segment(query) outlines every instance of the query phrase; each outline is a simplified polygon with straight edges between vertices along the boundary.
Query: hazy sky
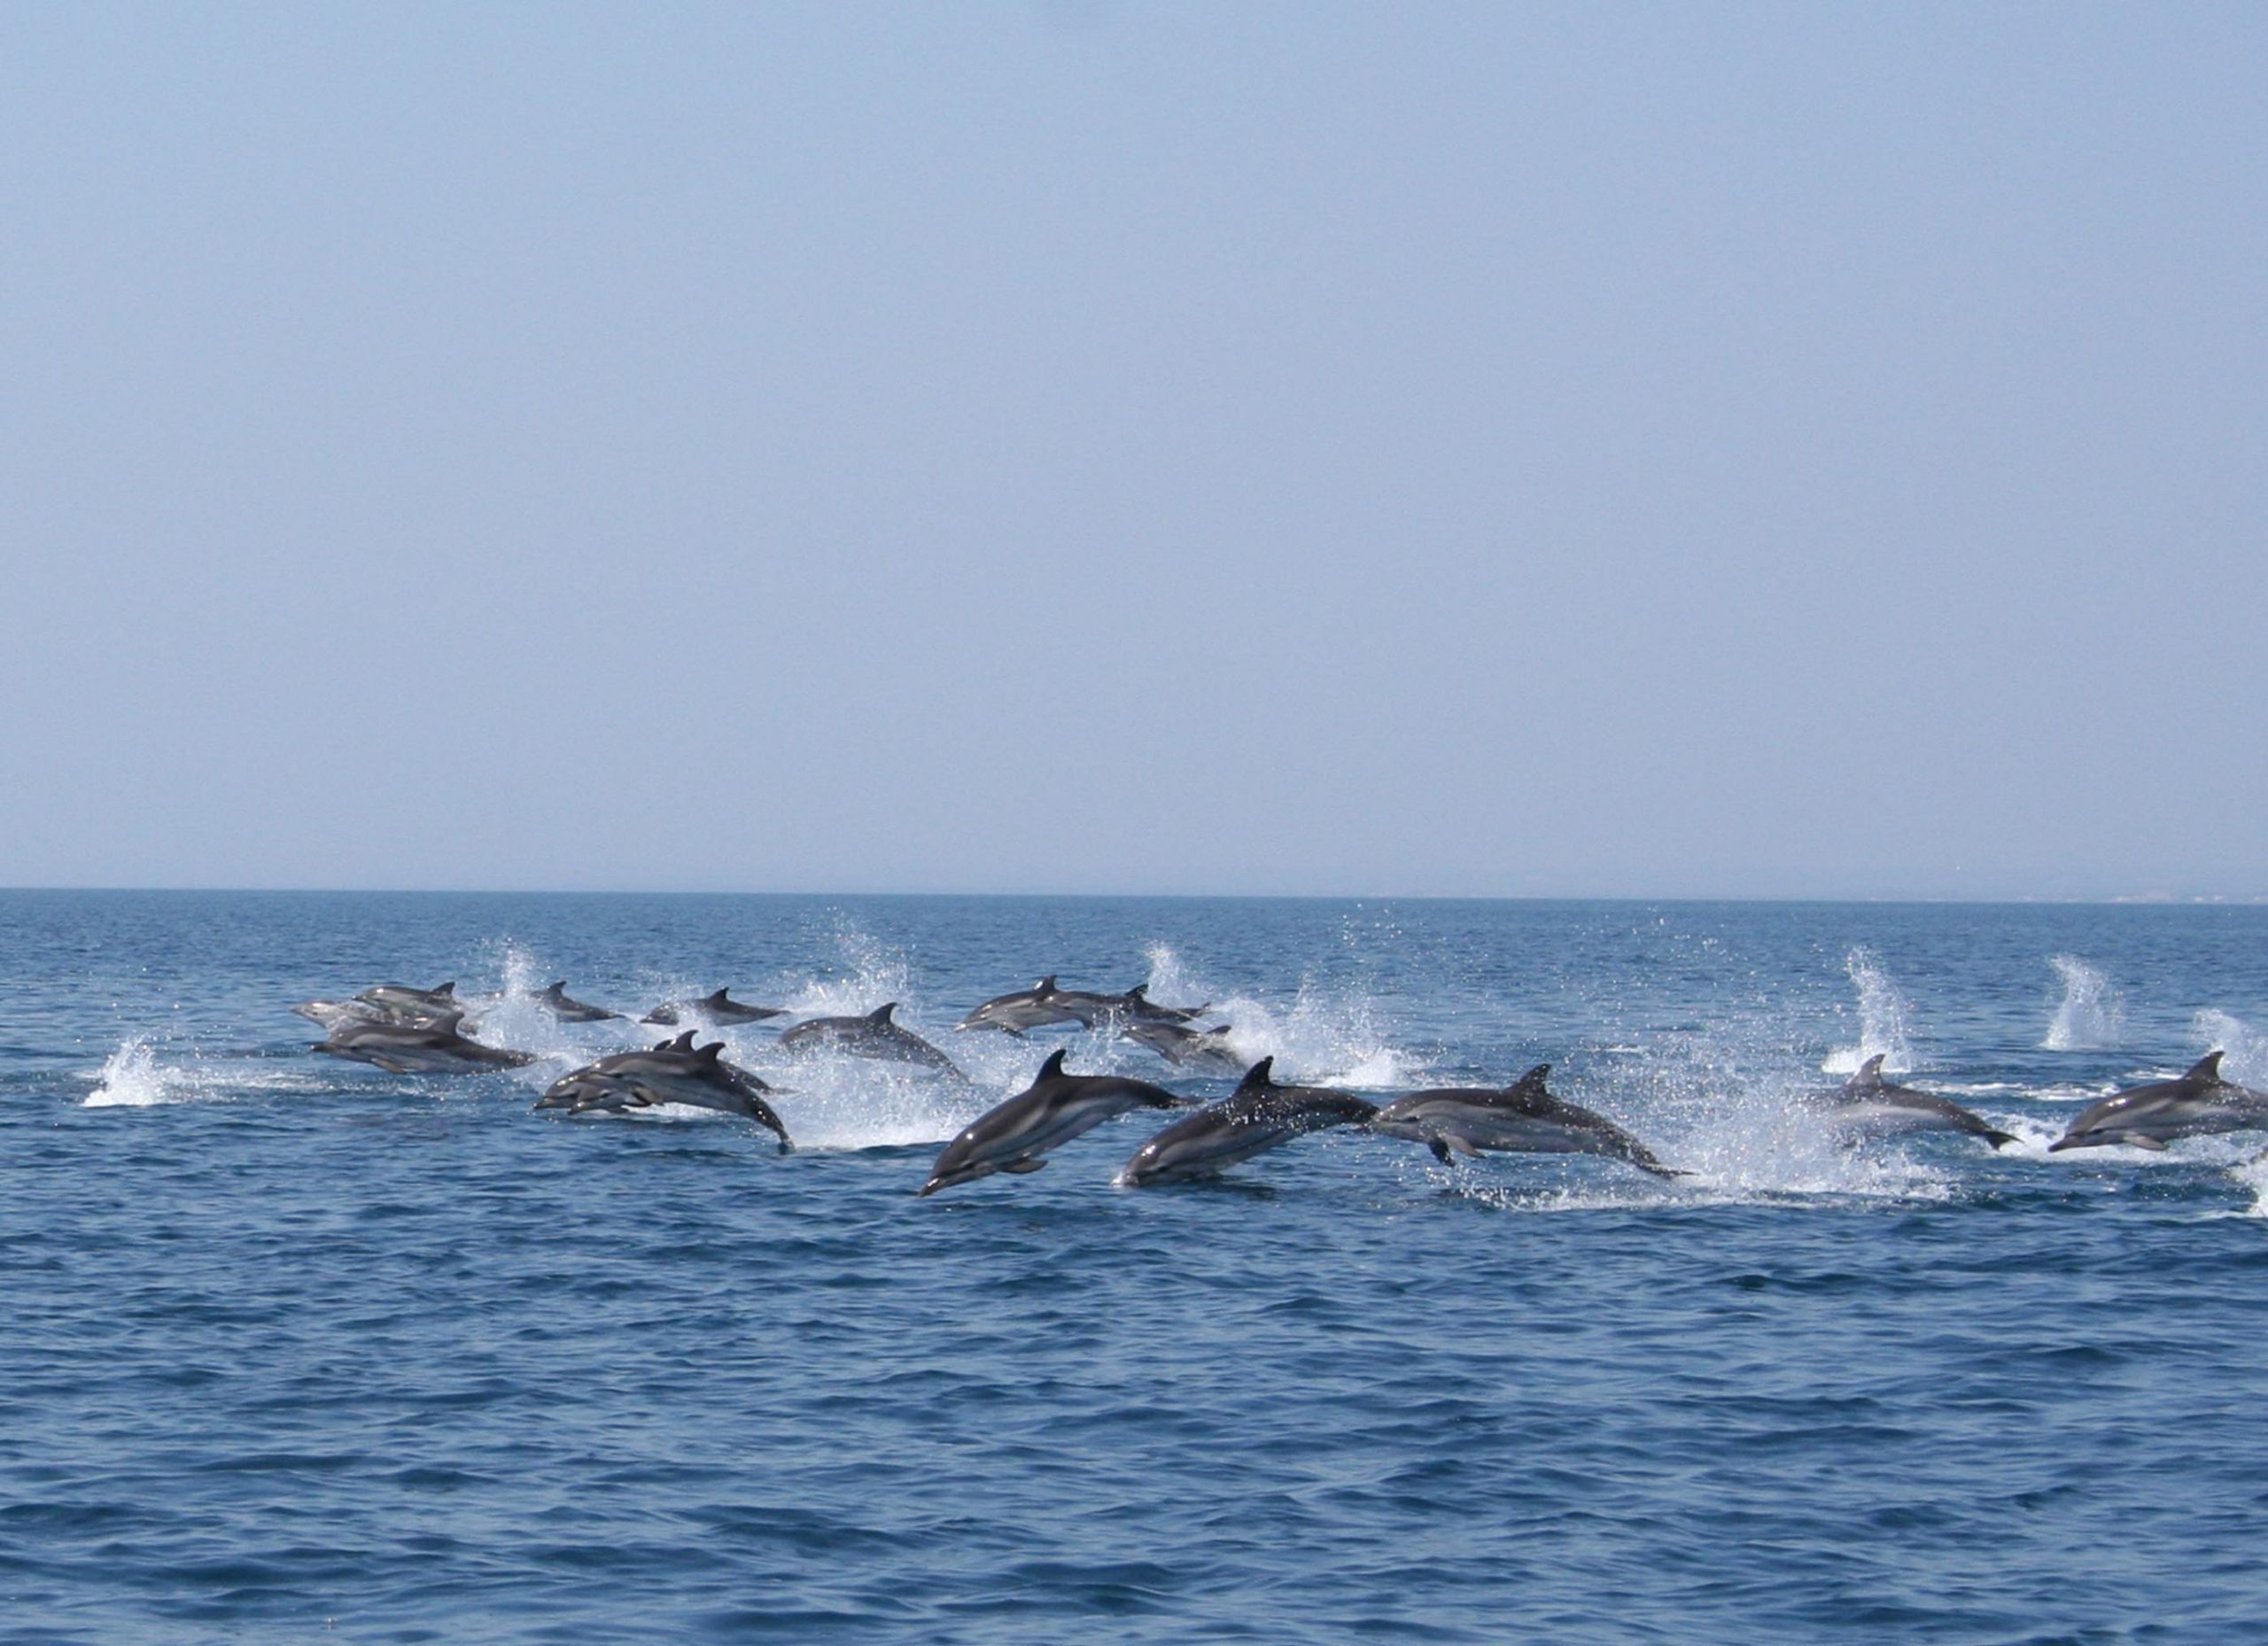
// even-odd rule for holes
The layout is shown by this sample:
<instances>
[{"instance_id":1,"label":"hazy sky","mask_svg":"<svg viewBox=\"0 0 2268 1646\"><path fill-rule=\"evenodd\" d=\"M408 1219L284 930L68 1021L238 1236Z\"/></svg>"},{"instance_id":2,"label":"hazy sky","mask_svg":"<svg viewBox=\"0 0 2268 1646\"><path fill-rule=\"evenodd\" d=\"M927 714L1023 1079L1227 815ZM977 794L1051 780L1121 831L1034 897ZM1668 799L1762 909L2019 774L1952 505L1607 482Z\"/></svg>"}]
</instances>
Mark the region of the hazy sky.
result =
<instances>
[{"instance_id":1,"label":"hazy sky","mask_svg":"<svg viewBox=\"0 0 2268 1646\"><path fill-rule=\"evenodd\" d=\"M1205 4L307 6L0 5L0 884L1705 895L2268 893L2268 7Z\"/></svg>"}]
</instances>

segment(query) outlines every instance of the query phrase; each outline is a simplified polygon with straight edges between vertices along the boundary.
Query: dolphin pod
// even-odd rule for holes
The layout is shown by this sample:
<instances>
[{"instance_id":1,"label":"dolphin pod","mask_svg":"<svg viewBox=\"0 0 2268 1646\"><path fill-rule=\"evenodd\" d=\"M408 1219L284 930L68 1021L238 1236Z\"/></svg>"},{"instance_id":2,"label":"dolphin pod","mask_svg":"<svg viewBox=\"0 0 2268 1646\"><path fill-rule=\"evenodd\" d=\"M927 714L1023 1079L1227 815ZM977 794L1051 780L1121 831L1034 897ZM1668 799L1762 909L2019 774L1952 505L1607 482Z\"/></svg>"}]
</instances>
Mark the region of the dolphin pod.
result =
<instances>
[{"instance_id":1,"label":"dolphin pod","mask_svg":"<svg viewBox=\"0 0 2268 1646\"><path fill-rule=\"evenodd\" d=\"M1034 1029L1070 1024L1130 1041L1192 1075L1245 1073L1231 1096L1207 1106L1138 1078L1068 1074L1061 1049L1048 1056L1028 1086L981 1115L948 1143L918 1193L926 1196L998 1174L1023 1175L1043 1169L1045 1154L1107 1122L1141 1107L1192 1109L1143 1145L1115 1179L1127 1187L1210 1176L1311 1131L1343 1126L1423 1144L1444 1165L1492 1153L1587 1153L1667 1179L1686 1176L1614 1122L1552 1093L1542 1064L1506 1087L1445 1087L1407 1092L1380 1104L1334 1088L1278 1083L1269 1056L1246 1068L1228 1023L1195 1028L1208 1008L1153 1003L1142 984L1115 995L1063 988L1052 974L1031 987L983 1001L955 1027L1025 1038ZM314 1051L401 1075L460 1075L528 1066L536 1054L481 1044L453 980L430 989L385 982L342 1000L310 999L290 1008L327 1029ZM668 1104L699 1107L753 1120L793 1149L786 1126L766 1099L777 1091L752 1072L723 1060L724 1041L696 1047L690 1029L647 1050L613 1052L555 1080L534 1107L574 1115L631 1114ZM2116 1145L2160 1152L2179 1138L2268 1130L2268 1094L2226 1080L2217 1049L2178 1077L2115 1091L2073 1117L2050 1153ZM1977 1137L1996 1151L2019 1140L1947 1099L1885 1079L1883 1054L1873 1055L1843 1085L1805 1092L1799 1103L1852 1141L1938 1132ZM908 1063L966 1083L967 1075L937 1047L894 1021L894 1001L866 1013L808 1018L779 1035L779 1049L797 1057L823 1052ZM680 1012L715 1022L750 1023L788 1014L782 1009L746 1005L721 989L698 999L667 1003L643 1020L674 1021ZM563 980L527 998L562 1022L623 1021L623 1014L570 998Z\"/></svg>"}]
</instances>

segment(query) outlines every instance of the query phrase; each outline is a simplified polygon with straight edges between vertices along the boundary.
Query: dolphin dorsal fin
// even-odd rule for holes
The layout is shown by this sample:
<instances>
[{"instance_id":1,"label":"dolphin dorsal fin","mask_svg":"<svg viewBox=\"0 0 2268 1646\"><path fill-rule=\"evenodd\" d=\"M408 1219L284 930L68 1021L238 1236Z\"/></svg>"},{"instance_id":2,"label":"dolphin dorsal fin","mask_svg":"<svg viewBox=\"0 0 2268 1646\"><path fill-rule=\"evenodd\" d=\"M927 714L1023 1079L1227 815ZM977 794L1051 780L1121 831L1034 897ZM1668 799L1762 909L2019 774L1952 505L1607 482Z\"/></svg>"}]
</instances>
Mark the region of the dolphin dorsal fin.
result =
<instances>
[{"instance_id":1,"label":"dolphin dorsal fin","mask_svg":"<svg viewBox=\"0 0 2268 1646\"><path fill-rule=\"evenodd\" d=\"M460 1033L459 1027L465 1014L462 1010L453 1010L437 1014L424 1027L437 1033L454 1035Z\"/></svg>"},{"instance_id":2,"label":"dolphin dorsal fin","mask_svg":"<svg viewBox=\"0 0 2268 1646\"><path fill-rule=\"evenodd\" d=\"M1056 993L1058 989L1058 974L1048 974L1041 979L1036 986L1034 992L1043 996Z\"/></svg>"},{"instance_id":3,"label":"dolphin dorsal fin","mask_svg":"<svg viewBox=\"0 0 2268 1646\"><path fill-rule=\"evenodd\" d=\"M1248 1091L1265 1089L1275 1084L1272 1076L1272 1055L1263 1058L1251 1067L1240 1082L1237 1090L1239 1093Z\"/></svg>"},{"instance_id":4,"label":"dolphin dorsal fin","mask_svg":"<svg viewBox=\"0 0 2268 1646\"><path fill-rule=\"evenodd\" d=\"M1878 1053L1867 1058L1846 1083L1845 1091L1862 1091L1877 1089L1883 1086L1882 1069L1887 1053Z\"/></svg>"},{"instance_id":5,"label":"dolphin dorsal fin","mask_svg":"<svg viewBox=\"0 0 2268 1646\"><path fill-rule=\"evenodd\" d=\"M671 1041L667 1043L667 1049L684 1052L691 1052L695 1036L695 1030L687 1029Z\"/></svg>"},{"instance_id":6,"label":"dolphin dorsal fin","mask_svg":"<svg viewBox=\"0 0 2268 1646\"><path fill-rule=\"evenodd\" d=\"M868 1021L880 1025L889 1026L897 1003L893 1001L883 1005L866 1015Z\"/></svg>"},{"instance_id":7,"label":"dolphin dorsal fin","mask_svg":"<svg viewBox=\"0 0 2268 1646\"><path fill-rule=\"evenodd\" d=\"M1546 1079L1552 1066L1547 1063L1534 1066L1505 1089L1510 1093L1524 1095L1542 1096L1546 1094Z\"/></svg>"},{"instance_id":8,"label":"dolphin dorsal fin","mask_svg":"<svg viewBox=\"0 0 2268 1646\"><path fill-rule=\"evenodd\" d=\"M1146 982L1138 984L1127 990L1125 998L1130 1002L1146 1002Z\"/></svg>"},{"instance_id":9,"label":"dolphin dorsal fin","mask_svg":"<svg viewBox=\"0 0 2268 1646\"><path fill-rule=\"evenodd\" d=\"M454 979L444 982L431 991L433 995L454 998L455 981Z\"/></svg>"},{"instance_id":10,"label":"dolphin dorsal fin","mask_svg":"<svg viewBox=\"0 0 2268 1646\"><path fill-rule=\"evenodd\" d=\"M2221 1050L2215 1050L2208 1054L2189 1069L2182 1078L2185 1083L2194 1083L2202 1084L2218 1084L2224 1082L2218 1068L2225 1052Z\"/></svg>"},{"instance_id":11,"label":"dolphin dorsal fin","mask_svg":"<svg viewBox=\"0 0 2268 1646\"><path fill-rule=\"evenodd\" d=\"M540 990L539 998L556 998L563 996L565 988L564 979L553 983Z\"/></svg>"},{"instance_id":12,"label":"dolphin dorsal fin","mask_svg":"<svg viewBox=\"0 0 2268 1646\"><path fill-rule=\"evenodd\" d=\"M728 991L728 987L721 988L704 998L704 1005L726 1005L731 1004L726 998Z\"/></svg>"},{"instance_id":13,"label":"dolphin dorsal fin","mask_svg":"<svg viewBox=\"0 0 2268 1646\"><path fill-rule=\"evenodd\" d=\"M695 1054L705 1061L714 1064L719 1061L723 1052L726 1048L726 1043L720 1039L709 1044L698 1048Z\"/></svg>"},{"instance_id":14,"label":"dolphin dorsal fin","mask_svg":"<svg viewBox=\"0 0 2268 1646\"><path fill-rule=\"evenodd\" d=\"M1047 1058L1036 1077L1036 1081L1062 1077L1065 1072L1063 1067L1067 1053L1066 1049L1058 1048Z\"/></svg>"}]
</instances>

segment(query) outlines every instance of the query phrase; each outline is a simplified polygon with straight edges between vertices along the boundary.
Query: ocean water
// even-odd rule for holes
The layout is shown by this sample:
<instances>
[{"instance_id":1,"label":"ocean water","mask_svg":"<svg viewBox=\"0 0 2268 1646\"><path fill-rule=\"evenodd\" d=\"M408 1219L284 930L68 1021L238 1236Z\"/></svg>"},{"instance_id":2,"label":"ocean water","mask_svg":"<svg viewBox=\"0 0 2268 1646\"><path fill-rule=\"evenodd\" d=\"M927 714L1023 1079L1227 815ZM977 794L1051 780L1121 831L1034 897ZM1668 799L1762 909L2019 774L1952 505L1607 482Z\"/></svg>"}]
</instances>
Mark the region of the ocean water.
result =
<instances>
[{"instance_id":1,"label":"ocean water","mask_svg":"<svg viewBox=\"0 0 2268 1646\"><path fill-rule=\"evenodd\" d=\"M2268 1229L2257 1136L2048 1156L2044 1145L2082 1104L2225 1046L2231 1076L2268 1086L2268 908L1155 900L0 893L0 1642L1399 1641L2214 1642L2268 1638ZM1111 1180L1158 1118L1130 1115L1058 1150L1044 1171L914 1198L939 1144L1066 1044L1073 1069L1138 1072L1196 1095L1226 1091L1102 1035L955 1036L968 1006L1052 971L1068 985L1207 1002L1282 1074L1384 1095L1421 1084L1506 1082L1533 1063L1695 1176L1666 1184L1599 1160L1508 1156L1444 1169L1412 1145L1344 1131L1307 1137L1208 1185L1127 1192ZM969 1084L850 1059L788 1064L769 1024L727 1030L734 1056L781 1084L792 1156L746 1122L692 1114L571 1121L529 1112L548 1080L648 1030L551 1023L526 995L558 977L579 998L633 1008L714 987L809 1015L902 1001L901 1016L964 1062ZM293 1001L454 977L482 1003L480 1037L542 1054L527 1069L468 1078L402 1077L312 1054ZM1793 1104L1873 1052L2025 1140L2000 1156L1952 1136L1848 1147Z\"/></svg>"}]
</instances>

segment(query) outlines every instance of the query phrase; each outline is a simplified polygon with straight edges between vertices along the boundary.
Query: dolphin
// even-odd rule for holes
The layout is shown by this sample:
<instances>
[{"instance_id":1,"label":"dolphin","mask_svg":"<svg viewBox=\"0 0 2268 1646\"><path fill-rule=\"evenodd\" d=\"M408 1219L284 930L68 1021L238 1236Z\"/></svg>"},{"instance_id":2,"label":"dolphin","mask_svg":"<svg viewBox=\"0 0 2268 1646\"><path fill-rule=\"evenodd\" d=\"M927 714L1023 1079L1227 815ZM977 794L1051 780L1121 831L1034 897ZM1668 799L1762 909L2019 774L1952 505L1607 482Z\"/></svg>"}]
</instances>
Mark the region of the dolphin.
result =
<instances>
[{"instance_id":1,"label":"dolphin","mask_svg":"<svg viewBox=\"0 0 2268 1646\"><path fill-rule=\"evenodd\" d=\"M388 1009L358 999L341 1001L315 999L292 1005L289 1010L330 1031L342 1023L355 1022L405 1022L414 1021L400 1017Z\"/></svg>"},{"instance_id":2,"label":"dolphin","mask_svg":"<svg viewBox=\"0 0 2268 1646\"><path fill-rule=\"evenodd\" d=\"M2218 1069L2224 1052L2217 1049L2204 1057L2177 1080L2155 1083L2121 1091L2088 1106L2070 1122L2064 1136L2049 1145L2050 1151L2121 1145L2160 1152L2173 1138L2268 1128L2268 1094L2225 1081Z\"/></svg>"},{"instance_id":3,"label":"dolphin","mask_svg":"<svg viewBox=\"0 0 2268 1646\"><path fill-rule=\"evenodd\" d=\"M1139 1107L1172 1108L1189 1106L1189 1101L1150 1083L1114 1076L1079 1076L1064 1072L1065 1052L1058 1049L1045 1061L1029 1086L978 1118L948 1144L919 1194L922 1196L1000 1172L1024 1174L1043 1169L1041 1155L1104 1122Z\"/></svg>"},{"instance_id":4,"label":"dolphin","mask_svg":"<svg viewBox=\"0 0 2268 1646\"><path fill-rule=\"evenodd\" d=\"M1105 1024L1117 1026L1137 1021L1184 1022L1206 1012L1208 1005L1187 1008L1164 1006L1147 1000L1146 983L1117 995L1082 990L1055 990L1049 998L1050 1003L1091 1029Z\"/></svg>"},{"instance_id":5,"label":"dolphin","mask_svg":"<svg viewBox=\"0 0 2268 1646\"><path fill-rule=\"evenodd\" d=\"M957 1030L994 1029L1021 1038L1029 1029L1086 1021L1079 1012L1062 1003L1055 974L1047 975L1030 989L998 996L975 1007L956 1027Z\"/></svg>"},{"instance_id":6,"label":"dolphin","mask_svg":"<svg viewBox=\"0 0 2268 1646\"><path fill-rule=\"evenodd\" d=\"M1971 1112L1940 1097L1909 1087L1885 1083L1881 1073L1885 1053L1870 1056L1843 1087L1808 1094L1806 1103L1829 1114L1838 1127L1861 1136L1887 1137L1921 1131L1950 1130L1984 1138L1994 1150L2019 1139L1994 1128Z\"/></svg>"},{"instance_id":7,"label":"dolphin","mask_svg":"<svg viewBox=\"0 0 2268 1646\"><path fill-rule=\"evenodd\" d=\"M313 1050L367 1063L396 1074L462 1074L490 1068L523 1067L536 1060L532 1054L486 1046L467 1038L460 1031L462 1013L452 1011L431 1021L417 1024L369 1021L340 1023L325 1041L314 1044Z\"/></svg>"},{"instance_id":8,"label":"dolphin","mask_svg":"<svg viewBox=\"0 0 2268 1646\"><path fill-rule=\"evenodd\" d=\"M640 1021L649 1025L676 1026L687 1015L703 1018L715 1024L752 1022L783 1015L785 1009L755 1005L729 999L727 989L722 988L697 1000L666 1002L656 1007Z\"/></svg>"},{"instance_id":9,"label":"dolphin","mask_svg":"<svg viewBox=\"0 0 2268 1646\"><path fill-rule=\"evenodd\" d=\"M399 984L380 984L361 991L355 999L394 1015L400 1021L434 1021L449 1013L462 1013L465 1005L456 996L454 979L427 990Z\"/></svg>"},{"instance_id":10,"label":"dolphin","mask_svg":"<svg viewBox=\"0 0 2268 1646\"><path fill-rule=\"evenodd\" d=\"M1135 985L1120 996L1110 998L1113 1013L1130 1025L1142 1022L1187 1025L1209 1011L1210 1001L1191 1007L1172 1006L1149 1000L1146 983Z\"/></svg>"},{"instance_id":11,"label":"dolphin","mask_svg":"<svg viewBox=\"0 0 2268 1646\"><path fill-rule=\"evenodd\" d=\"M617 1113L664 1104L679 1104L740 1115L755 1121L779 1137L782 1154L793 1150L785 1125L765 1099L775 1090L750 1072L722 1061L723 1040L695 1048L692 1031L646 1051L610 1054L555 1082L533 1106L538 1110L555 1109L578 1114L594 1111Z\"/></svg>"},{"instance_id":12,"label":"dolphin","mask_svg":"<svg viewBox=\"0 0 2268 1646\"><path fill-rule=\"evenodd\" d=\"M1328 1088L1277 1084L1272 1079L1272 1056L1254 1065L1231 1097L1199 1109L1166 1128L1142 1145L1119 1176L1118 1182L1127 1187L1217 1174L1220 1170L1309 1132L1342 1124L1363 1125L1378 1114L1377 1106L1349 1093Z\"/></svg>"},{"instance_id":13,"label":"dolphin","mask_svg":"<svg viewBox=\"0 0 2268 1646\"><path fill-rule=\"evenodd\" d=\"M790 1028L779 1037L781 1047L800 1055L821 1050L879 1060L913 1063L965 1081L966 1077L946 1055L923 1038L890 1021L897 1003L890 1002L866 1014L814 1018Z\"/></svg>"},{"instance_id":14,"label":"dolphin","mask_svg":"<svg viewBox=\"0 0 2268 1646\"><path fill-rule=\"evenodd\" d=\"M1245 1066L1230 1044L1231 1027L1224 1024L1200 1032L1177 1022L1138 1020L1126 1024L1126 1036L1175 1064L1223 1073L1239 1073Z\"/></svg>"},{"instance_id":15,"label":"dolphin","mask_svg":"<svg viewBox=\"0 0 2268 1646\"><path fill-rule=\"evenodd\" d=\"M1550 1065L1539 1065L1503 1089L1435 1089L1411 1092L1384 1106L1369 1127L1372 1131L1425 1143L1441 1162L1450 1163L1454 1153L1477 1158L1483 1151L1592 1153L1617 1160L1664 1177L1690 1175L1665 1166L1633 1136L1597 1114L1550 1094L1545 1083Z\"/></svg>"},{"instance_id":16,"label":"dolphin","mask_svg":"<svg viewBox=\"0 0 2268 1646\"><path fill-rule=\"evenodd\" d=\"M557 981L531 998L560 1021L580 1022L618 1020L621 1014L613 1011L572 999L565 994L565 982Z\"/></svg>"}]
</instances>

